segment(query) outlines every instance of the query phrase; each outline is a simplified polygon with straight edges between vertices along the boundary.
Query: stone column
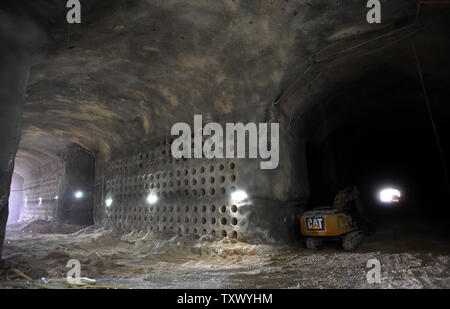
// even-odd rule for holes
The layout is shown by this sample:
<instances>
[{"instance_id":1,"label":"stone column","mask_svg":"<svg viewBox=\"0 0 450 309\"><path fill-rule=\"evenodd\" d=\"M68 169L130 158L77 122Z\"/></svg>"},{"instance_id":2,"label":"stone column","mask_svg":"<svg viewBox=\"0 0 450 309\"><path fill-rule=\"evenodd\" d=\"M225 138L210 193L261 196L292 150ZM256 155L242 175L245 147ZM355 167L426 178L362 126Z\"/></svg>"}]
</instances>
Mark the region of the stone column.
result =
<instances>
[{"instance_id":1,"label":"stone column","mask_svg":"<svg viewBox=\"0 0 450 309\"><path fill-rule=\"evenodd\" d=\"M20 138L21 130L21 121L25 88L30 65L30 57L31 43L28 30L28 26L22 20L0 10L0 259L2 252L8 213L8 202L10 191L10 187L14 166L14 162Z\"/></svg>"}]
</instances>

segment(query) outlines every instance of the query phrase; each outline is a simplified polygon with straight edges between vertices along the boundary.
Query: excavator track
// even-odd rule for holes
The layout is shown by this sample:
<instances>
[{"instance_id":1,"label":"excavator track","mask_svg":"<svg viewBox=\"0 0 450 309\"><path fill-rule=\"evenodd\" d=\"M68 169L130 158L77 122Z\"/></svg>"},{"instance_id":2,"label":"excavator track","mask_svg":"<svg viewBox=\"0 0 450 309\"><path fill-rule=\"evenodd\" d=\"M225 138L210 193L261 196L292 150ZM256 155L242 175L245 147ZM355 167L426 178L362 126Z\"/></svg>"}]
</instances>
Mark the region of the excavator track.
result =
<instances>
[{"instance_id":1,"label":"excavator track","mask_svg":"<svg viewBox=\"0 0 450 309\"><path fill-rule=\"evenodd\" d=\"M356 249L361 243L363 239L364 233L360 230L356 230L358 231L351 232L346 234L343 238L342 245L344 250L348 251L352 251Z\"/></svg>"},{"instance_id":2,"label":"excavator track","mask_svg":"<svg viewBox=\"0 0 450 309\"><path fill-rule=\"evenodd\" d=\"M319 238L312 237L308 237L306 240L306 245L307 249L317 250L321 249L323 244L323 240Z\"/></svg>"}]
</instances>

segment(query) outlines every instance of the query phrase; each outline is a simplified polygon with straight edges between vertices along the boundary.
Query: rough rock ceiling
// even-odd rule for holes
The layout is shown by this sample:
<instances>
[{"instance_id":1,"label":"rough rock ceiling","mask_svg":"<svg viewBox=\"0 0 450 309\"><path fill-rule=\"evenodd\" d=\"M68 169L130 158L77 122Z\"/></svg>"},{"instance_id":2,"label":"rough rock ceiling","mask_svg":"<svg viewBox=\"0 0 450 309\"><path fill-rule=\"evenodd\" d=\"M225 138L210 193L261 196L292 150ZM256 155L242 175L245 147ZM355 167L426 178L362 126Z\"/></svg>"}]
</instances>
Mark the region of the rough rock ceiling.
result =
<instances>
[{"instance_id":1,"label":"rough rock ceiling","mask_svg":"<svg viewBox=\"0 0 450 309\"><path fill-rule=\"evenodd\" d=\"M193 114L200 113L213 119L234 115L233 121L246 121L257 107L269 106L307 66L312 55L339 41L343 47L350 45L354 37L364 38L407 23L416 15L416 4L410 0L383 1L383 21L381 25L367 25L365 2L360 0L338 1L322 0L306 1L280 0L240 1L236 0L214 1L209 0L105 1L85 0L83 4L83 24L68 26L65 22L65 6L58 1L18 1L29 16L37 16L37 23L47 39L34 58L25 101L21 144L15 165L24 170L53 161L68 143L75 142L92 151L98 151L107 157L111 150L130 142L168 133L171 124L177 121L192 119Z\"/></svg>"}]
</instances>

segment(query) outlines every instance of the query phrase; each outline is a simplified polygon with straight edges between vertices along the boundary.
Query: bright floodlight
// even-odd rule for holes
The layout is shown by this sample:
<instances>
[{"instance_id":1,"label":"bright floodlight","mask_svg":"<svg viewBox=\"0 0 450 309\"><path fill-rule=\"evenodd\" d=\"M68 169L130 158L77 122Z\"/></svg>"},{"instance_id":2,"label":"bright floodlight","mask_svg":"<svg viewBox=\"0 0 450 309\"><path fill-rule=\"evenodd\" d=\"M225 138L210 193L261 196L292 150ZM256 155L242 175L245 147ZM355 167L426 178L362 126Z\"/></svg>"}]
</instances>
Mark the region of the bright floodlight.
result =
<instances>
[{"instance_id":1,"label":"bright floodlight","mask_svg":"<svg viewBox=\"0 0 450 309\"><path fill-rule=\"evenodd\" d=\"M147 197L147 199L146 199L148 203L153 204L157 202L158 198L157 196L153 194L149 194Z\"/></svg>"},{"instance_id":2,"label":"bright floodlight","mask_svg":"<svg viewBox=\"0 0 450 309\"><path fill-rule=\"evenodd\" d=\"M237 190L239 191L236 191L231 194L231 199L234 201L232 202L238 203L243 201L247 199L248 197L246 192L241 190Z\"/></svg>"},{"instance_id":3,"label":"bright floodlight","mask_svg":"<svg viewBox=\"0 0 450 309\"><path fill-rule=\"evenodd\" d=\"M39 197L39 205L43 204L42 203L42 199L43 198Z\"/></svg>"},{"instance_id":4,"label":"bright floodlight","mask_svg":"<svg viewBox=\"0 0 450 309\"><path fill-rule=\"evenodd\" d=\"M75 197L75 198L79 199L83 197L83 195L84 195L82 191L77 191L77 193L76 191L74 195Z\"/></svg>"},{"instance_id":5,"label":"bright floodlight","mask_svg":"<svg viewBox=\"0 0 450 309\"><path fill-rule=\"evenodd\" d=\"M105 202L107 207L111 206L113 201L111 198L108 198L108 200L107 198Z\"/></svg>"},{"instance_id":6,"label":"bright floodlight","mask_svg":"<svg viewBox=\"0 0 450 309\"><path fill-rule=\"evenodd\" d=\"M399 202L399 198L401 197L401 194L399 190L392 188L388 188L380 191L380 195L379 195L381 202L386 203L395 203Z\"/></svg>"},{"instance_id":7,"label":"bright floodlight","mask_svg":"<svg viewBox=\"0 0 450 309\"><path fill-rule=\"evenodd\" d=\"M57 196L55 196L54 199L57 200L60 198Z\"/></svg>"}]
</instances>

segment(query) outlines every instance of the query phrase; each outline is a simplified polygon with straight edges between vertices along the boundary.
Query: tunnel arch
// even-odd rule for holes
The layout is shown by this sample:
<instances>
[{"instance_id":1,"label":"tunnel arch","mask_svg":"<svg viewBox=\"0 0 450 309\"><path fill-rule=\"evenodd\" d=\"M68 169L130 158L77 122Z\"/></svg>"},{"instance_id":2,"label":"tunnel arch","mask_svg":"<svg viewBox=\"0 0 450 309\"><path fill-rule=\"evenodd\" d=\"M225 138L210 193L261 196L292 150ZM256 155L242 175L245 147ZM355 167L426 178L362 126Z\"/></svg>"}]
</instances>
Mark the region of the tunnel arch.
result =
<instances>
[{"instance_id":1,"label":"tunnel arch","mask_svg":"<svg viewBox=\"0 0 450 309\"><path fill-rule=\"evenodd\" d=\"M445 103L449 94L450 82L445 71L449 64L449 59L442 54L449 51L446 32L440 33L432 46L425 50L424 46L428 41L426 32L420 31L411 37L396 42L369 55L351 57L336 60L332 66L312 68L302 79L302 83L295 86L282 105L284 124L299 152L305 151L306 162L297 166L306 166L308 171L309 207L329 205L338 190L361 183L364 198L373 212L382 214L391 210L380 208L377 194L384 185L396 185L407 192L403 205L397 214L414 213L424 216L440 217L434 210L447 213L449 209L441 208L449 199L448 176L448 165L450 161L449 128L447 121L450 111ZM439 140L438 145L422 87L419 71L422 75L430 104L433 121L437 128ZM414 54L414 47L418 56L420 72ZM435 23L428 31L439 26Z\"/></svg>"}]
</instances>

